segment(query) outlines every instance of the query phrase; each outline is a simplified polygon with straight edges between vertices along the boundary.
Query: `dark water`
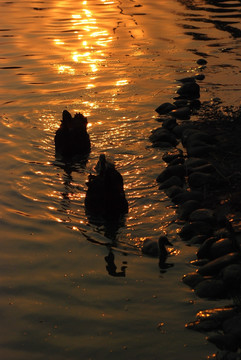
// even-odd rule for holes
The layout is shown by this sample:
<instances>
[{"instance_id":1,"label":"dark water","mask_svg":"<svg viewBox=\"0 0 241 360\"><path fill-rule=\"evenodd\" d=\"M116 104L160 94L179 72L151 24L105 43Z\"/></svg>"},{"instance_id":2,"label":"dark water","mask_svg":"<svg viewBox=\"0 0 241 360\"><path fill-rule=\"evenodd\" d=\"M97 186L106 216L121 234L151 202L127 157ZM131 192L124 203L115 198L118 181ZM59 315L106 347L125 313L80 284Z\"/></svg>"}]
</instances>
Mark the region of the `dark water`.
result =
<instances>
[{"instance_id":1,"label":"dark water","mask_svg":"<svg viewBox=\"0 0 241 360\"><path fill-rule=\"evenodd\" d=\"M122 359L201 359L216 350L202 335L185 330L184 326L200 308L210 307L210 303L196 298L180 281L183 274L191 270L188 261L194 257L195 249L185 246L176 236L175 210L164 194L158 190L155 179L165 165L161 160L162 151L150 148L148 137L151 130L157 126L154 109L160 104L173 98L178 85L176 79L202 71L207 76L201 84L201 101L208 101L218 96L225 105L240 106L240 71L241 1L111 1L106 0L76 1L36 1L20 0L0 3L1 18L0 33L0 76L1 198L0 309L1 317L0 355L3 360ZM85 214L83 202L86 190L86 181L99 156L103 152L113 159L123 176L130 210L123 226L118 229L114 244L106 236L106 227L90 225ZM92 151L86 166L78 165L70 169L55 159L53 138L64 108L72 112L80 111L88 117ZM168 234L176 250L170 260L175 265L164 274L160 273L156 260L141 256L140 249L143 240L148 237L156 239L164 232ZM118 276L111 276L107 270L105 257L110 253L106 244L112 244ZM196 60L204 56L208 62L207 68L199 69Z\"/></svg>"}]
</instances>

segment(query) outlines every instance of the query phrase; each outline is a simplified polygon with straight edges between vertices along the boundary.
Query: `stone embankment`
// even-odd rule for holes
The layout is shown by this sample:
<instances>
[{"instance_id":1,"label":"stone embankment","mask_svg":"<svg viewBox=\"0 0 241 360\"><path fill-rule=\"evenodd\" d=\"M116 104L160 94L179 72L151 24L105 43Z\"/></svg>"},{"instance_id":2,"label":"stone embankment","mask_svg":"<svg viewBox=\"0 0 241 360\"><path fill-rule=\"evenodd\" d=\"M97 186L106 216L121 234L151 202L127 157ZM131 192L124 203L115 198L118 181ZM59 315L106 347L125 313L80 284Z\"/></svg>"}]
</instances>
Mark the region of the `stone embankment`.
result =
<instances>
[{"instance_id":1,"label":"stone embankment","mask_svg":"<svg viewBox=\"0 0 241 360\"><path fill-rule=\"evenodd\" d=\"M152 131L150 137L153 147L169 149L162 158L168 164L156 179L159 185L159 189L163 190L177 207L177 218L184 222L179 232L180 239L191 245L195 244L198 248L196 259L192 261L194 271L183 276L183 282L192 288L197 296L212 299L229 299L232 304L228 306L199 312L195 321L188 323L185 327L207 333L212 332L207 339L216 345L219 350L216 355L216 359L241 359L241 303L240 299L241 289L241 254L240 247L241 239L240 214L241 208L240 204L241 194L239 187L241 183L240 167L241 163L241 147L240 143L241 127L240 109L233 111L223 111L219 110L220 99L216 99L211 103L201 104L199 100L200 94L200 88L197 82L204 79L203 73L179 80L181 85L174 102L161 104L155 111L160 115L157 119L163 125ZM206 64L205 59L200 59L198 63L203 71ZM194 115L199 119L195 121L189 119Z\"/></svg>"}]
</instances>

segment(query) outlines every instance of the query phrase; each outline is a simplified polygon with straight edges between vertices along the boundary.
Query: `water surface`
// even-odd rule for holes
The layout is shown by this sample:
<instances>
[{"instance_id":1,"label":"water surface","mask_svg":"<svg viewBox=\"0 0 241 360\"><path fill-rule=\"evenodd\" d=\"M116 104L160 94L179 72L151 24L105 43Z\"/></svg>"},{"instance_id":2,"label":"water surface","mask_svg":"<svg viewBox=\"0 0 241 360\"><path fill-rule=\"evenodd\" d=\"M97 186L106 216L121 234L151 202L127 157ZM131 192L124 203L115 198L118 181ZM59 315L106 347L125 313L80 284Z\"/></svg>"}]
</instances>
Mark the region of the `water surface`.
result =
<instances>
[{"instance_id":1,"label":"water surface","mask_svg":"<svg viewBox=\"0 0 241 360\"><path fill-rule=\"evenodd\" d=\"M190 270L188 263L195 255L195 248L186 247L176 236L175 209L163 192L159 191L155 179L165 165L161 160L163 151L151 148L148 139L151 130L157 126L154 109L160 104L173 98L178 85L178 78L202 72L207 76L201 84L201 102L218 96L224 104L239 105L240 77L240 1L214 1L113 1L109 0L69 1L37 1L21 0L0 3L1 17L0 38L1 166L1 282L0 291L1 327L0 355L5 360L64 359L145 359L201 359L215 351L214 346L206 343L203 336L184 329L185 322L192 320L198 309L216 305L196 298L181 282L182 275ZM124 179L130 210L121 228L113 228L90 224L85 214L84 205L87 178L103 151L114 160ZM82 112L88 117L92 151L87 163L68 167L55 158L53 137L60 121L63 109ZM148 237L156 239L163 233L168 234L176 251L169 260L175 265L165 273L160 273L156 260L141 256L140 250L143 240ZM110 251L108 245L112 246L117 268L115 276L107 271L105 258ZM196 62L201 56L208 60L208 67L200 69Z\"/></svg>"}]
</instances>

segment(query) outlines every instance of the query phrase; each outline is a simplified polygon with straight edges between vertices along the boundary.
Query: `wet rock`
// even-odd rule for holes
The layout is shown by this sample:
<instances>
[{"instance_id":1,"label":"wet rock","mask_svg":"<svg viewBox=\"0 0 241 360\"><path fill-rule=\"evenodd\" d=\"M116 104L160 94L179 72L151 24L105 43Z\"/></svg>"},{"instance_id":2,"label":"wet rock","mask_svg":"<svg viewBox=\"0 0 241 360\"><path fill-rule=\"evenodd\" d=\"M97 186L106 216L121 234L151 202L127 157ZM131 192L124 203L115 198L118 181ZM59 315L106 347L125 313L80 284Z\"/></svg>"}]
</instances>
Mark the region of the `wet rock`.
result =
<instances>
[{"instance_id":1,"label":"wet rock","mask_svg":"<svg viewBox=\"0 0 241 360\"><path fill-rule=\"evenodd\" d=\"M200 247L196 254L198 259L205 259L209 258L211 246L217 241L217 238L215 237L211 237L207 239L206 239Z\"/></svg>"},{"instance_id":2,"label":"wet rock","mask_svg":"<svg viewBox=\"0 0 241 360\"><path fill-rule=\"evenodd\" d=\"M180 206L179 207L177 210L177 214L178 214L180 220L187 220L189 217L190 213L199 208L200 208L200 202L196 200L188 200Z\"/></svg>"},{"instance_id":3,"label":"wet rock","mask_svg":"<svg viewBox=\"0 0 241 360\"><path fill-rule=\"evenodd\" d=\"M239 347L239 339L236 335L230 334L226 334L224 335L220 334L217 334L207 337L207 340L212 343L216 345L219 349L223 350L236 351Z\"/></svg>"},{"instance_id":4,"label":"wet rock","mask_svg":"<svg viewBox=\"0 0 241 360\"><path fill-rule=\"evenodd\" d=\"M163 182L165 181L172 176L177 176L181 178L183 178L185 174L184 166L182 165L171 165L173 166L169 166L163 170L161 174L159 175L158 176L156 180L158 182Z\"/></svg>"},{"instance_id":5,"label":"wet rock","mask_svg":"<svg viewBox=\"0 0 241 360\"><path fill-rule=\"evenodd\" d=\"M230 236L230 231L226 228L221 228L217 230L214 233L214 235L218 238L216 239L227 238Z\"/></svg>"},{"instance_id":6,"label":"wet rock","mask_svg":"<svg viewBox=\"0 0 241 360\"><path fill-rule=\"evenodd\" d=\"M212 275L216 274L222 270L225 267L231 264L234 264L239 263L241 258L240 253L234 252L229 254L228 254L213 260L209 262L205 265L201 267L198 269L198 273L204 276L208 275Z\"/></svg>"},{"instance_id":7,"label":"wet rock","mask_svg":"<svg viewBox=\"0 0 241 360\"><path fill-rule=\"evenodd\" d=\"M206 265L209 261L208 259L199 259L197 260L198 259L190 261L190 263L193 267L194 266L198 267Z\"/></svg>"},{"instance_id":8,"label":"wet rock","mask_svg":"<svg viewBox=\"0 0 241 360\"><path fill-rule=\"evenodd\" d=\"M149 137L149 139L154 145L157 143L169 143L174 146L178 145L177 144L177 141L175 136L168 130L163 128L163 126L152 131L152 133Z\"/></svg>"},{"instance_id":9,"label":"wet rock","mask_svg":"<svg viewBox=\"0 0 241 360\"><path fill-rule=\"evenodd\" d=\"M188 104L188 100L184 99L179 99L181 100L176 100L174 103L174 104L177 108L181 108L186 106Z\"/></svg>"},{"instance_id":10,"label":"wet rock","mask_svg":"<svg viewBox=\"0 0 241 360\"><path fill-rule=\"evenodd\" d=\"M190 135L195 134L198 130L195 129L189 126L185 126L187 127L183 127L182 138L182 143L184 147L185 145L187 140Z\"/></svg>"},{"instance_id":11,"label":"wet rock","mask_svg":"<svg viewBox=\"0 0 241 360\"><path fill-rule=\"evenodd\" d=\"M191 83L195 82L195 77L186 77L184 78L178 79L177 81L184 83L188 83L193 82Z\"/></svg>"},{"instance_id":12,"label":"wet rock","mask_svg":"<svg viewBox=\"0 0 241 360\"><path fill-rule=\"evenodd\" d=\"M189 244L191 245L195 245L199 244L199 245L203 244L203 243L207 238L209 236L205 235L197 235L193 237L189 240Z\"/></svg>"},{"instance_id":13,"label":"wet rock","mask_svg":"<svg viewBox=\"0 0 241 360\"><path fill-rule=\"evenodd\" d=\"M183 183L183 181L180 177L176 176L171 176L171 177L166 180L167 181L162 182L162 183L159 187L160 190L169 188L173 186L177 186L182 187Z\"/></svg>"},{"instance_id":14,"label":"wet rock","mask_svg":"<svg viewBox=\"0 0 241 360\"><path fill-rule=\"evenodd\" d=\"M206 186L215 185L217 182L216 177L212 175L200 172L193 172L195 173L191 173L188 177L188 182L190 187L193 188L198 188Z\"/></svg>"},{"instance_id":15,"label":"wet rock","mask_svg":"<svg viewBox=\"0 0 241 360\"><path fill-rule=\"evenodd\" d=\"M204 277L199 274L196 272L191 272L193 273L189 273L183 276L182 280L184 284L185 284L192 288L196 287L201 281L204 281Z\"/></svg>"},{"instance_id":16,"label":"wet rock","mask_svg":"<svg viewBox=\"0 0 241 360\"><path fill-rule=\"evenodd\" d=\"M218 325L219 328L221 328L224 321L231 318L232 317L236 316L237 314L238 309L234 306L230 305L232 306L227 306L219 307L211 309L203 310L199 311L196 316L197 318L205 321L210 319L215 320Z\"/></svg>"},{"instance_id":17,"label":"wet rock","mask_svg":"<svg viewBox=\"0 0 241 360\"><path fill-rule=\"evenodd\" d=\"M209 155L214 149L215 148L211 145L207 145L204 143L198 143L200 144L193 145L188 147L187 150L188 156L193 157L205 157Z\"/></svg>"},{"instance_id":18,"label":"wet rock","mask_svg":"<svg viewBox=\"0 0 241 360\"><path fill-rule=\"evenodd\" d=\"M228 238L224 238L218 240L211 245L209 258L214 259L225 255L234 251L233 245L231 240Z\"/></svg>"},{"instance_id":19,"label":"wet rock","mask_svg":"<svg viewBox=\"0 0 241 360\"><path fill-rule=\"evenodd\" d=\"M204 80L205 79L205 75L203 74L196 74L195 77L196 80Z\"/></svg>"},{"instance_id":20,"label":"wet rock","mask_svg":"<svg viewBox=\"0 0 241 360\"><path fill-rule=\"evenodd\" d=\"M189 120L190 118L191 112L190 108L186 106L187 107L181 107L177 109L175 109L170 112L171 116L173 116L178 119L183 120Z\"/></svg>"},{"instance_id":21,"label":"wet rock","mask_svg":"<svg viewBox=\"0 0 241 360\"><path fill-rule=\"evenodd\" d=\"M200 96L200 89L199 85L195 82L186 82L188 83L184 83L177 91L177 93L181 96L185 97L188 99L199 98Z\"/></svg>"},{"instance_id":22,"label":"wet rock","mask_svg":"<svg viewBox=\"0 0 241 360\"><path fill-rule=\"evenodd\" d=\"M182 132L183 134L184 127L180 125L175 126L172 130L172 132L179 140L182 136Z\"/></svg>"},{"instance_id":23,"label":"wet rock","mask_svg":"<svg viewBox=\"0 0 241 360\"><path fill-rule=\"evenodd\" d=\"M185 161L183 157L178 157L180 158L177 158L171 161L169 164L170 165L184 164Z\"/></svg>"},{"instance_id":24,"label":"wet rock","mask_svg":"<svg viewBox=\"0 0 241 360\"><path fill-rule=\"evenodd\" d=\"M156 141L152 143L152 147L154 148L158 148L165 149L173 147L174 145L169 142L161 141Z\"/></svg>"},{"instance_id":25,"label":"wet rock","mask_svg":"<svg viewBox=\"0 0 241 360\"><path fill-rule=\"evenodd\" d=\"M214 172L216 171L213 165L209 163L206 164L192 168L189 169L188 173L190 174L194 172L198 172L210 174L216 173Z\"/></svg>"},{"instance_id":26,"label":"wet rock","mask_svg":"<svg viewBox=\"0 0 241 360\"><path fill-rule=\"evenodd\" d=\"M197 64L200 65L206 65L207 64L207 60L206 60L202 58L201 58L197 60Z\"/></svg>"},{"instance_id":27,"label":"wet rock","mask_svg":"<svg viewBox=\"0 0 241 360\"><path fill-rule=\"evenodd\" d=\"M196 170L194 169L197 168L201 166L207 165L208 164L207 160L200 158L194 158L193 157L186 159L186 160L184 164L185 168L187 169L187 173L190 173Z\"/></svg>"},{"instance_id":28,"label":"wet rock","mask_svg":"<svg viewBox=\"0 0 241 360\"><path fill-rule=\"evenodd\" d=\"M201 321L200 319L193 322L190 322L185 325L186 328L189 329L197 331L204 332L216 330L218 329L217 322L216 324L215 320L209 319L211 320Z\"/></svg>"},{"instance_id":29,"label":"wet rock","mask_svg":"<svg viewBox=\"0 0 241 360\"><path fill-rule=\"evenodd\" d=\"M199 141L203 143L204 144L213 144L213 137L212 137L208 134L204 132L198 131L194 131L196 132L193 132L189 135L185 137L185 136L183 137L182 142L185 147L187 147L194 144L195 143Z\"/></svg>"},{"instance_id":30,"label":"wet rock","mask_svg":"<svg viewBox=\"0 0 241 360\"><path fill-rule=\"evenodd\" d=\"M155 109L155 110L158 114L163 115L168 113L174 109L176 108L175 105L172 104L168 102L161 104L160 106Z\"/></svg>"},{"instance_id":31,"label":"wet rock","mask_svg":"<svg viewBox=\"0 0 241 360\"><path fill-rule=\"evenodd\" d=\"M226 288L222 280L214 279L208 279L199 283L195 288L195 293L198 297L203 298L217 299L218 298L225 298L227 294Z\"/></svg>"},{"instance_id":32,"label":"wet rock","mask_svg":"<svg viewBox=\"0 0 241 360\"><path fill-rule=\"evenodd\" d=\"M237 336L240 341L241 339L241 314L237 314L239 315L233 316L234 317L228 319L223 322L223 330L225 334L231 334Z\"/></svg>"},{"instance_id":33,"label":"wet rock","mask_svg":"<svg viewBox=\"0 0 241 360\"><path fill-rule=\"evenodd\" d=\"M200 100L196 99L191 99L189 103L190 108L196 110L200 109L201 105L201 104Z\"/></svg>"},{"instance_id":34,"label":"wet rock","mask_svg":"<svg viewBox=\"0 0 241 360\"><path fill-rule=\"evenodd\" d=\"M182 187L180 186L174 185L170 187L165 190L166 195L171 198L172 198L178 194L182 193L184 191Z\"/></svg>"},{"instance_id":35,"label":"wet rock","mask_svg":"<svg viewBox=\"0 0 241 360\"><path fill-rule=\"evenodd\" d=\"M169 118L162 122L164 123L162 125L163 127L164 128L171 131L175 126L177 126L176 118L172 117L170 118Z\"/></svg>"},{"instance_id":36,"label":"wet rock","mask_svg":"<svg viewBox=\"0 0 241 360\"><path fill-rule=\"evenodd\" d=\"M171 161L175 159L183 156L183 151L180 149L176 148L173 150L165 153L162 158L166 163L170 163Z\"/></svg>"},{"instance_id":37,"label":"wet rock","mask_svg":"<svg viewBox=\"0 0 241 360\"><path fill-rule=\"evenodd\" d=\"M191 222L196 221L202 221L207 222L211 224L214 224L215 220L215 218L212 210L208 209L204 209L202 208L200 209L194 210L190 215L189 219Z\"/></svg>"},{"instance_id":38,"label":"wet rock","mask_svg":"<svg viewBox=\"0 0 241 360\"><path fill-rule=\"evenodd\" d=\"M208 223L202 222L201 221L199 222L188 223L184 225L179 233L180 237L185 240L190 240L193 236L198 235L211 235L212 231L212 228Z\"/></svg>"},{"instance_id":39,"label":"wet rock","mask_svg":"<svg viewBox=\"0 0 241 360\"><path fill-rule=\"evenodd\" d=\"M208 360L241 360L240 354L239 354L236 352L232 352L225 350L221 351L219 351L215 354L214 354L210 357L208 357Z\"/></svg>"},{"instance_id":40,"label":"wet rock","mask_svg":"<svg viewBox=\"0 0 241 360\"><path fill-rule=\"evenodd\" d=\"M190 191L186 190L181 193L176 195L176 196L172 198L172 201L176 204L182 204L190 200L194 200L201 201L203 199L203 195L202 192L196 191Z\"/></svg>"},{"instance_id":41,"label":"wet rock","mask_svg":"<svg viewBox=\"0 0 241 360\"><path fill-rule=\"evenodd\" d=\"M236 293L240 294L241 284L241 264L233 264L226 266L222 271L221 276L226 286L230 289L232 293Z\"/></svg>"}]
</instances>

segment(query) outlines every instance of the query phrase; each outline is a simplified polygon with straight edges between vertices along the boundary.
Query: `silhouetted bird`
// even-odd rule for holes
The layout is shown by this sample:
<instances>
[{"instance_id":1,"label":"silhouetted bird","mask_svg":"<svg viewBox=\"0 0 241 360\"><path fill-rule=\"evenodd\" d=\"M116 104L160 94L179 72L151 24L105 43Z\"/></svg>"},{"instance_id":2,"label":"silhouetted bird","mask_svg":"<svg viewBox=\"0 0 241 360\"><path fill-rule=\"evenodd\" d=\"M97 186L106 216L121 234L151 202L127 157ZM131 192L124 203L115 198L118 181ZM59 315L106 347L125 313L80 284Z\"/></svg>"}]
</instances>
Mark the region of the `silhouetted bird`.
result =
<instances>
[{"instance_id":1,"label":"silhouetted bird","mask_svg":"<svg viewBox=\"0 0 241 360\"><path fill-rule=\"evenodd\" d=\"M99 156L99 160L95 168L98 175L90 175L87 183L88 189L86 194L85 203L86 208L87 212L92 214L111 217L115 217L128 212L128 204L125 195L123 184L123 179L120 173L116 169L113 163L107 161L105 155L103 154Z\"/></svg>"},{"instance_id":2,"label":"silhouetted bird","mask_svg":"<svg viewBox=\"0 0 241 360\"><path fill-rule=\"evenodd\" d=\"M166 248L166 245L172 246L172 245L169 241L166 236L160 236L158 242L150 239L146 239L143 244L142 251L142 253L151 256L160 258L159 259L159 266L160 268L164 268L169 267L169 265L165 263L169 253Z\"/></svg>"},{"instance_id":3,"label":"silhouetted bird","mask_svg":"<svg viewBox=\"0 0 241 360\"><path fill-rule=\"evenodd\" d=\"M55 135L55 152L65 158L71 158L75 156L81 156L85 155L89 153L91 148L89 136L87 132L87 124L88 122L86 117L79 113L75 114L74 119L72 116L67 110L64 110L62 114L62 119L61 124Z\"/></svg>"}]
</instances>

